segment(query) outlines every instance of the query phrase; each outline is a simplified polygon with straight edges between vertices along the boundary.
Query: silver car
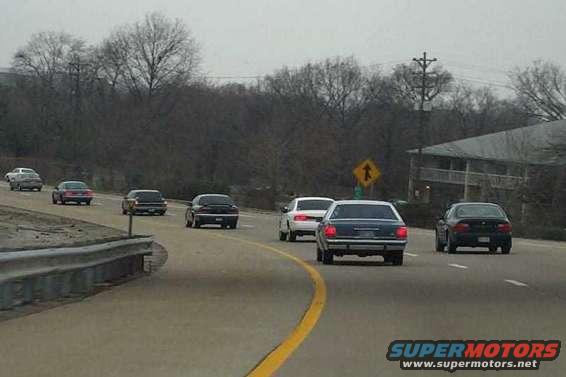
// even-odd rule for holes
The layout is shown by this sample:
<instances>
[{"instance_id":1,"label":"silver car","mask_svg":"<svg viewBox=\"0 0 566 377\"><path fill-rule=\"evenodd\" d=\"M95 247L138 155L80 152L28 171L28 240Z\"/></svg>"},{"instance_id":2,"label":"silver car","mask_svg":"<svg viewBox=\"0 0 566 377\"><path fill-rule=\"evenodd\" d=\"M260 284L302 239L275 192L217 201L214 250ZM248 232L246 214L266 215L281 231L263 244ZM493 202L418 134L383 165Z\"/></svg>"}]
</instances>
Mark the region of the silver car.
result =
<instances>
[{"instance_id":1,"label":"silver car","mask_svg":"<svg viewBox=\"0 0 566 377\"><path fill-rule=\"evenodd\" d=\"M5 179L7 182L11 182L9 181L18 174L23 173L36 173L36 171L30 168L16 168L6 174L5 175Z\"/></svg>"},{"instance_id":2,"label":"silver car","mask_svg":"<svg viewBox=\"0 0 566 377\"><path fill-rule=\"evenodd\" d=\"M35 173L19 173L12 176L9 181L10 190L16 190L21 191L24 189L41 191L43 186L43 182L39 175Z\"/></svg>"}]
</instances>

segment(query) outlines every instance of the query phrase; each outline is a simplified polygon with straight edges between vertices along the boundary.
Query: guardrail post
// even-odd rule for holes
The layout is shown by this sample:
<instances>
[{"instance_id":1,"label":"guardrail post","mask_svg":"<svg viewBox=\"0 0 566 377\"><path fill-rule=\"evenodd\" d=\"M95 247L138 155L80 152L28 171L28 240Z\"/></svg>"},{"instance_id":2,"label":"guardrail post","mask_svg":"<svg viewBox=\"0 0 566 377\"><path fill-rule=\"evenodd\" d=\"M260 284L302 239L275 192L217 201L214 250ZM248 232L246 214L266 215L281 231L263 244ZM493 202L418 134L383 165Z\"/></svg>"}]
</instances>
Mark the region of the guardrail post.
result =
<instances>
[{"instance_id":1,"label":"guardrail post","mask_svg":"<svg viewBox=\"0 0 566 377\"><path fill-rule=\"evenodd\" d=\"M13 283L11 282L7 282L0 284L0 310L7 310L12 308L13 306Z\"/></svg>"},{"instance_id":2,"label":"guardrail post","mask_svg":"<svg viewBox=\"0 0 566 377\"><path fill-rule=\"evenodd\" d=\"M37 279L33 278L29 278L22 281L22 303L26 304L31 303L34 301L35 286L36 282Z\"/></svg>"},{"instance_id":3,"label":"guardrail post","mask_svg":"<svg viewBox=\"0 0 566 377\"><path fill-rule=\"evenodd\" d=\"M97 265L94 269L94 283L96 284L103 283L105 280L105 273L106 267L103 263L102 265Z\"/></svg>"},{"instance_id":4,"label":"guardrail post","mask_svg":"<svg viewBox=\"0 0 566 377\"><path fill-rule=\"evenodd\" d=\"M62 274L61 278L61 282L60 291L61 296L66 297L70 295L72 290L72 279L73 275L72 272L67 272Z\"/></svg>"},{"instance_id":5,"label":"guardrail post","mask_svg":"<svg viewBox=\"0 0 566 377\"><path fill-rule=\"evenodd\" d=\"M87 293L92 291L94 282L94 268L87 268L82 270L78 271L73 275L72 282L72 293Z\"/></svg>"},{"instance_id":6,"label":"guardrail post","mask_svg":"<svg viewBox=\"0 0 566 377\"><path fill-rule=\"evenodd\" d=\"M49 300L53 299L57 297L57 277L54 275L48 275L40 278L40 282L41 296L42 300Z\"/></svg>"}]
</instances>

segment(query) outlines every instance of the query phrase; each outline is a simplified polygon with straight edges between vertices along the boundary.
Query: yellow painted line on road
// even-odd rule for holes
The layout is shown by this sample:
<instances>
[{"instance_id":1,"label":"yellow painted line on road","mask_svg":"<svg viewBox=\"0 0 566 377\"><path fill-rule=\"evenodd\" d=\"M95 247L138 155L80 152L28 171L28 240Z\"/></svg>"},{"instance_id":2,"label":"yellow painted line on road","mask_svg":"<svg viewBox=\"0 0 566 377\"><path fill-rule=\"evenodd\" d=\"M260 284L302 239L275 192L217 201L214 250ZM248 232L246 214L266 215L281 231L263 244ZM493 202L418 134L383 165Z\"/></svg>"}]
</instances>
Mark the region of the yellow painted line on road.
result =
<instances>
[{"instance_id":1,"label":"yellow painted line on road","mask_svg":"<svg viewBox=\"0 0 566 377\"><path fill-rule=\"evenodd\" d=\"M268 245L235 237L228 236L217 234L211 234L216 237L247 243L275 253L291 260L298 264L307 271L314 285L314 293L309 307L299 323L287 338L284 340L260 362L254 368L248 375L248 377L263 377L272 376L294 352L307 337L312 330L316 325L320 317L326 301L326 285L320 273L312 266L299 258L288 253Z\"/></svg>"}]
</instances>

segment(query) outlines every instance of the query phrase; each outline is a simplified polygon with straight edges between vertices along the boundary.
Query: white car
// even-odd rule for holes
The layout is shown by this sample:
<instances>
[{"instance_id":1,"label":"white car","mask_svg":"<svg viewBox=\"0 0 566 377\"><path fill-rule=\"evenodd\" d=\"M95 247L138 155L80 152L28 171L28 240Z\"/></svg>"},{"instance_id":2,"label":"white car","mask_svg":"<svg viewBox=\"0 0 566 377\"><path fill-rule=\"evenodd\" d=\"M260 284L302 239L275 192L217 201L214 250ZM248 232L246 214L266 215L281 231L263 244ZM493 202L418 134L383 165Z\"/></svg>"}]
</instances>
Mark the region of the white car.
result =
<instances>
[{"instance_id":1,"label":"white car","mask_svg":"<svg viewBox=\"0 0 566 377\"><path fill-rule=\"evenodd\" d=\"M38 173L34 170L30 168L15 168L15 169L5 175L5 179L8 183L9 182L18 174L23 173L37 174Z\"/></svg>"},{"instance_id":2,"label":"white car","mask_svg":"<svg viewBox=\"0 0 566 377\"><path fill-rule=\"evenodd\" d=\"M314 236L319 222L321 221L327 210L334 201L333 199L324 197L301 197L293 199L288 205L281 208L281 215L279 223L279 239L282 241L288 240L293 243L298 236L310 235Z\"/></svg>"}]
</instances>

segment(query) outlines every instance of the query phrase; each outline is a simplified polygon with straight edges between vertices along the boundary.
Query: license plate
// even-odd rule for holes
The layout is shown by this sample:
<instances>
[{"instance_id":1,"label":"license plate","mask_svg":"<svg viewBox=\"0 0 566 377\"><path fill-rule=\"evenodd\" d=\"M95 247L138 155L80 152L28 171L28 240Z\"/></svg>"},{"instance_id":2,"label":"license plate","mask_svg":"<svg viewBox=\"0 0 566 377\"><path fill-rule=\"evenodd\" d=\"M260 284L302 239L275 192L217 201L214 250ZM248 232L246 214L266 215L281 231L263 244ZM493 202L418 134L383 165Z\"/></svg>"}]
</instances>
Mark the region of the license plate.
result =
<instances>
[{"instance_id":1,"label":"license plate","mask_svg":"<svg viewBox=\"0 0 566 377\"><path fill-rule=\"evenodd\" d=\"M219 222L224 220L221 218L217 218L216 217L215 221Z\"/></svg>"},{"instance_id":2,"label":"license plate","mask_svg":"<svg viewBox=\"0 0 566 377\"><path fill-rule=\"evenodd\" d=\"M372 231L360 231L356 234L360 237L370 237L368 238L374 237L374 232Z\"/></svg>"},{"instance_id":3,"label":"license plate","mask_svg":"<svg viewBox=\"0 0 566 377\"><path fill-rule=\"evenodd\" d=\"M482 243L486 243L490 242L490 237L478 237L478 242Z\"/></svg>"}]
</instances>

